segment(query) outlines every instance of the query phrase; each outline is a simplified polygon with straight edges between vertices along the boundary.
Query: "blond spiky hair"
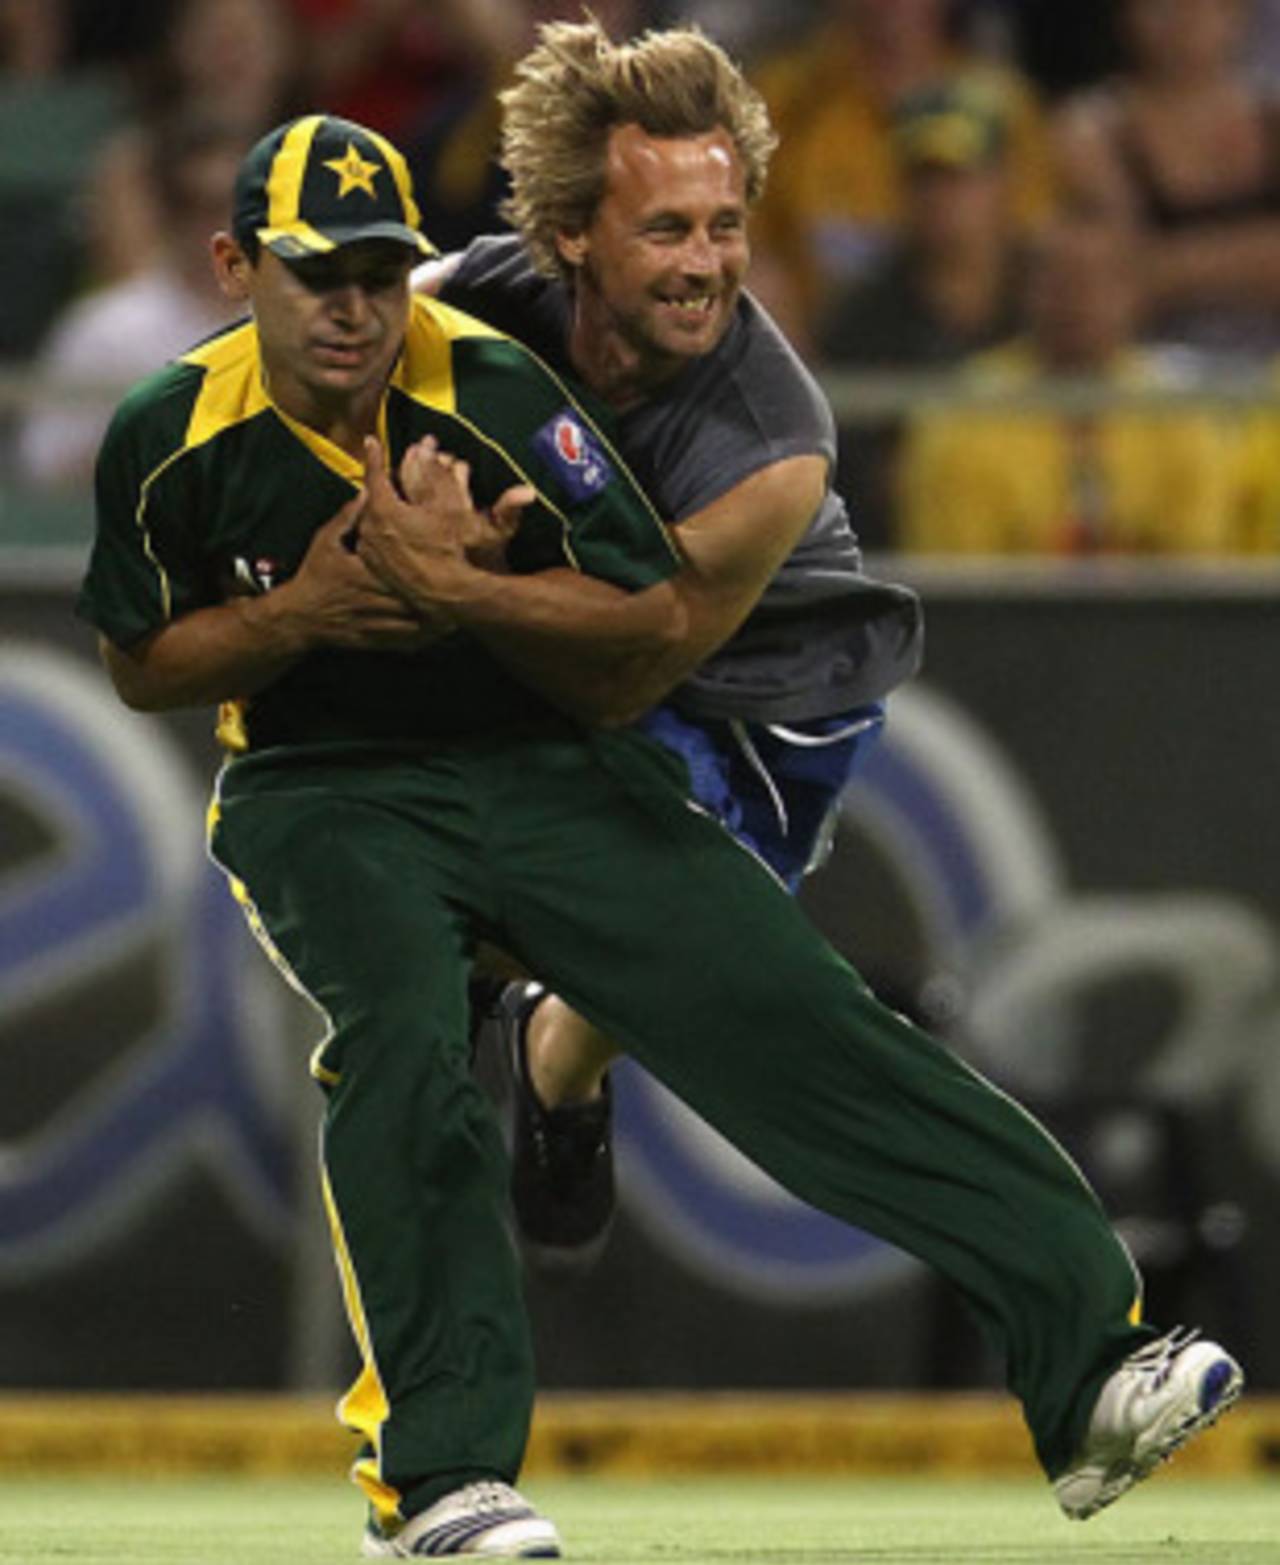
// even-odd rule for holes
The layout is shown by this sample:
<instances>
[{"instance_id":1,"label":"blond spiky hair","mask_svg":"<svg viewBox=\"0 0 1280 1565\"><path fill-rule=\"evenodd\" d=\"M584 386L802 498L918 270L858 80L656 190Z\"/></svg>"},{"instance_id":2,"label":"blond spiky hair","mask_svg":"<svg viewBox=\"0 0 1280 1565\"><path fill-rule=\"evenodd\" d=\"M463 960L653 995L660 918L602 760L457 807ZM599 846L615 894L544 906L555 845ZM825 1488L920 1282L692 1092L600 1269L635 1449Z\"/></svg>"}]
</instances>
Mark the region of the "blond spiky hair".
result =
<instances>
[{"instance_id":1,"label":"blond spiky hair","mask_svg":"<svg viewBox=\"0 0 1280 1565\"><path fill-rule=\"evenodd\" d=\"M521 235L534 262L542 272L555 276L564 269L555 244L558 232L578 232L588 224L604 192L606 149L611 130L632 123L654 137L698 136L723 127L733 142L743 165L748 203L756 201L763 191L768 162L776 143L764 102L723 49L694 27L650 31L631 42L615 45L590 13L582 23L549 23L539 29L539 44L517 64L514 84L499 95L504 115L500 161L511 177L513 191L501 210Z\"/></svg>"}]
</instances>

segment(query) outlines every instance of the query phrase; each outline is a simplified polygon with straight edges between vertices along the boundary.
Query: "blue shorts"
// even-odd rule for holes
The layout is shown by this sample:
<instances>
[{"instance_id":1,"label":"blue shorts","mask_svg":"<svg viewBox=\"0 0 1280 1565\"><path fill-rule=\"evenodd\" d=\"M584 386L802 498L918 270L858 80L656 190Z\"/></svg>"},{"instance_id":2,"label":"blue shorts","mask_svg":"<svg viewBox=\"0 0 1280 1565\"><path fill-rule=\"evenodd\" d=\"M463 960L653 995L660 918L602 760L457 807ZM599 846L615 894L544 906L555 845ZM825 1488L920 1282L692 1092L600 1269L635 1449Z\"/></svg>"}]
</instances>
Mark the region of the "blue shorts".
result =
<instances>
[{"instance_id":1,"label":"blue shorts","mask_svg":"<svg viewBox=\"0 0 1280 1565\"><path fill-rule=\"evenodd\" d=\"M636 726L684 759L690 775L692 797L771 867L794 893L804 876L825 859L839 795L864 761L884 727L884 705L873 703L833 717L792 724L764 724L737 719L695 719L662 705L654 709Z\"/></svg>"}]
</instances>

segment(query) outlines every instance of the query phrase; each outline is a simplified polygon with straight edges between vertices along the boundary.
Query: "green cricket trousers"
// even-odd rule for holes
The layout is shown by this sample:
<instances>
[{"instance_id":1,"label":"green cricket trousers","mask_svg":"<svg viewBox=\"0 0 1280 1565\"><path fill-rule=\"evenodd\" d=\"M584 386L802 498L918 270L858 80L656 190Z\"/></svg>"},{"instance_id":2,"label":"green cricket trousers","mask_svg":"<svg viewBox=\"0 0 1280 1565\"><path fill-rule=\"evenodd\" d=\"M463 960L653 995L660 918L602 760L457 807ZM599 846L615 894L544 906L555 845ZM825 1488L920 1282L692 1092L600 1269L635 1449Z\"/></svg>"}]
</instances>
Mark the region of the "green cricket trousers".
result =
<instances>
[{"instance_id":1,"label":"green cricket trousers","mask_svg":"<svg viewBox=\"0 0 1280 1565\"><path fill-rule=\"evenodd\" d=\"M323 746L253 753L226 766L213 811L212 847L267 949L326 1015L330 1029L312 1067L327 1093L322 1142L325 1189L346 1301L365 1367L340 1411L367 1442L354 1474L384 1522L413 1514L447 1491L482 1475L514 1480L523 1457L533 1396L533 1368L519 1270L507 1229L505 1155L493 1112L469 1071L466 986L475 943L492 940L594 1022L791 1193L915 1255L952 1281L1000 1344L1044 1469L1053 1477L1073 1456L1102 1379L1152 1332L1138 1323L1139 1277L1075 1164L1019 1106L873 995L760 863L687 799L682 764L638 733L583 732L568 725L418 749Z\"/></svg>"}]
</instances>

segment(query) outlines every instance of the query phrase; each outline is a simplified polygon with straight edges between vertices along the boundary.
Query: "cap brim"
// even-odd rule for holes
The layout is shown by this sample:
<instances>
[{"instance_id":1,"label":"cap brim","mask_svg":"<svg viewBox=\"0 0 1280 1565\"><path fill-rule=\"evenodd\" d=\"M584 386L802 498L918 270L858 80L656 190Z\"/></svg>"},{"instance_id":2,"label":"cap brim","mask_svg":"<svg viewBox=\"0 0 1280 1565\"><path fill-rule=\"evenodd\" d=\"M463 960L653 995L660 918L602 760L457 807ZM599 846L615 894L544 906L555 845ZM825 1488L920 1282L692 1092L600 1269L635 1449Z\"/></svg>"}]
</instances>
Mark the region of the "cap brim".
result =
<instances>
[{"instance_id":1,"label":"cap brim","mask_svg":"<svg viewBox=\"0 0 1280 1565\"><path fill-rule=\"evenodd\" d=\"M358 241L381 240L401 243L419 255L433 256L439 253L423 233L405 224L387 221L344 228L330 227L323 230L303 224L273 229L267 228L256 231L259 241L281 259L296 260L328 253Z\"/></svg>"}]
</instances>

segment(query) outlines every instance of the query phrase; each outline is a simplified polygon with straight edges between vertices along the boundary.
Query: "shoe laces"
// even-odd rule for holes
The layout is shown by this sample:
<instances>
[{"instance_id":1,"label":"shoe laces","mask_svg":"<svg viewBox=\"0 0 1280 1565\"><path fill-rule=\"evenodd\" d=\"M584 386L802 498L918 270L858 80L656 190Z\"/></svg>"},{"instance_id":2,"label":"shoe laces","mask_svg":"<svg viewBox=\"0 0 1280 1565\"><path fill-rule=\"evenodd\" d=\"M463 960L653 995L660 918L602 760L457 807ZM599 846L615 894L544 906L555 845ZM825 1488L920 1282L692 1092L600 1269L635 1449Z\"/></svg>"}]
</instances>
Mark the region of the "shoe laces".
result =
<instances>
[{"instance_id":1,"label":"shoe laces","mask_svg":"<svg viewBox=\"0 0 1280 1565\"><path fill-rule=\"evenodd\" d=\"M535 1158L554 1184L576 1182L607 1149L608 1105L606 1097L583 1103L564 1105L549 1110L539 1104L531 1126Z\"/></svg>"},{"instance_id":2,"label":"shoe laces","mask_svg":"<svg viewBox=\"0 0 1280 1565\"><path fill-rule=\"evenodd\" d=\"M492 1480L481 1480L464 1487L460 1494L469 1509L482 1513L508 1511L521 1504L520 1497L508 1484Z\"/></svg>"},{"instance_id":3,"label":"shoe laces","mask_svg":"<svg viewBox=\"0 0 1280 1565\"><path fill-rule=\"evenodd\" d=\"M1125 1360L1124 1367L1138 1373L1147 1384L1144 1389L1154 1392L1162 1389L1167 1382L1177 1359L1185 1349L1201 1336L1200 1329L1176 1326L1165 1335L1140 1349Z\"/></svg>"}]
</instances>

